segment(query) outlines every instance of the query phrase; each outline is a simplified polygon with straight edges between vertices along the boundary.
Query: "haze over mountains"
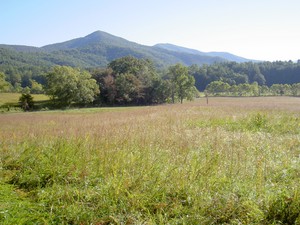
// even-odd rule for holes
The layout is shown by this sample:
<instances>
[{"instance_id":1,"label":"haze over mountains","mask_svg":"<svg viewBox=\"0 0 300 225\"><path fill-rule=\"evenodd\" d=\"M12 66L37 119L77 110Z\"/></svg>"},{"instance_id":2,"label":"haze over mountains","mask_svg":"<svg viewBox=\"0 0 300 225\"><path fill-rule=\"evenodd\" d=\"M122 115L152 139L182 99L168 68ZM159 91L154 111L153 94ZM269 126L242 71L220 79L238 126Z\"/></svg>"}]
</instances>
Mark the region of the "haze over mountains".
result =
<instances>
[{"instance_id":1,"label":"haze over mountains","mask_svg":"<svg viewBox=\"0 0 300 225\"><path fill-rule=\"evenodd\" d=\"M139 58L146 58L152 60L157 67L163 67L178 63L186 65L198 64L198 65L229 61L241 62L254 61L225 52L210 52L206 53L193 49L186 48L170 44L157 44L153 46L146 46L100 31L96 31L84 37L74 39L65 42L47 45L39 48L38 47L14 45L0 45L0 64L8 64L20 66L27 66L32 65L41 66L64 65L79 67L104 67L114 59L130 55Z\"/></svg>"}]
</instances>

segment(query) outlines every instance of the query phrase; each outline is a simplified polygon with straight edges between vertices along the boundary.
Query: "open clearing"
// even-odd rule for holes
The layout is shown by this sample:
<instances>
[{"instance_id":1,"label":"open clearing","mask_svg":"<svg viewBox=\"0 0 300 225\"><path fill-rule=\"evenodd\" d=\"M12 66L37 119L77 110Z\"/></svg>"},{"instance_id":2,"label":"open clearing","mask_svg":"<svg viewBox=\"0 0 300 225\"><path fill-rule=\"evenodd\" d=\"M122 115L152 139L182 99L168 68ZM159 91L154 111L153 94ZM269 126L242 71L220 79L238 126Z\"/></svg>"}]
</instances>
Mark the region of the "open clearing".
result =
<instances>
[{"instance_id":1,"label":"open clearing","mask_svg":"<svg viewBox=\"0 0 300 225\"><path fill-rule=\"evenodd\" d=\"M0 114L0 224L7 224L300 224L300 98L284 97L266 97L264 98L210 98L207 106L205 98L183 104L140 107L72 110L66 111Z\"/></svg>"}]
</instances>

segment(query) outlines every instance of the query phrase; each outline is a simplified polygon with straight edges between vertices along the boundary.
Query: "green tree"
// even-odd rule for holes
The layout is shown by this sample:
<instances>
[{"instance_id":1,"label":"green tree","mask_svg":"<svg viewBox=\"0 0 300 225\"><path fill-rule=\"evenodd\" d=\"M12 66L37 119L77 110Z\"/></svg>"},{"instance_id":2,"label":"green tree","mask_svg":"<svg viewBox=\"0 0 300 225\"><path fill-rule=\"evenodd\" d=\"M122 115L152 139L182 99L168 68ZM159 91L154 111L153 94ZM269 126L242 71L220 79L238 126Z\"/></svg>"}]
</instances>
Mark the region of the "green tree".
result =
<instances>
[{"instance_id":1,"label":"green tree","mask_svg":"<svg viewBox=\"0 0 300 225\"><path fill-rule=\"evenodd\" d=\"M287 94L287 93L289 90L289 85L279 84L273 84L270 88L271 91L273 95L282 95L280 96Z\"/></svg>"},{"instance_id":2,"label":"green tree","mask_svg":"<svg viewBox=\"0 0 300 225\"><path fill-rule=\"evenodd\" d=\"M29 80L31 89L31 93L38 94L44 93L43 92L43 85L32 79Z\"/></svg>"},{"instance_id":3,"label":"green tree","mask_svg":"<svg viewBox=\"0 0 300 225\"><path fill-rule=\"evenodd\" d=\"M257 64L250 62L248 64L248 73L250 82L256 82L260 85L261 85L265 84L266 80L264 76L261 72L259 67L258 64Z\"/></svg>"},{"instance_id":4,"label":"green tree","mask_svg":"<svg viewBox=\"0 0 300 225\"><path fill-rule=\"evenodd\" d=\"M236 85L231 85L230 89L231 95L236 96L238 95L238 86Z\"/></svg>"},{"instance_id":5,"label":"green tree","mask_svg":"<svg viewBox=\"0 0 300 225\"><path fill-rule=\"evenodd\" d=\"M295 96L299 96L300 94L300 83L296 83L291 86L291 91L294 97ZM300 64L300 60L298 60L299 65Z\"/></svg>"},{"instance_id":6,"label":"green tree","mask_svg":"<svg viewBox=\"0 0 300 225\"><path fill-rule=\"evenodd\" d=\"M14 67L10 67L5 73L6 73L8 80L14 87L18 86L22 86L21 85L22 78L20 74Z\"/></svg>"},{"instance_id":7,"label":"green tree","mask_svg":"<svg viewBox=\"0 0 300 225\"><path fill-rule=\"evenodd\" d=\"M138 101L138 99L142 98L144 93L141 90L141 83L139 79L135 76L134 75L129 73L124 73L126 74L121 74L117 76L115 81L116 85L117 94L116 98L117 102L122 103L120 104L127 103L133 103L134 101Z\"/></svg>"},{"instance_id":8,"label":"green tree","mask_svg":"<svg viewBox=\"0 0 300 225\"><path fill-rule=\"evenodd\" d=\"M98 68L92 71L92 78L95 79L100 88L101 92L101 93L98 97L97 102L100 103L108 104L113 105L116 101L116 90L115 77L111 68L103 69Z\"/></svg>"},{"instance_id":9,"label":"green tree","mask_svg":"<svg viewBox=\"0 0 300 225\"><path fill-rule=\"evenodd\" d=\"M259 96L260 92L259 94L259 86L257 82L256 81L254 82L250 85L250 90L249 95Z\"/></svg>"},{"instance_id":10,"label":"green tree","mask_svg":"<svg viewBox=\"0 0 300 225\"><path fill-rule=\"evenodd\" d=\"M154 80L153 91L153 102L156 103L164 103L169 101L170 100L171 92L171 84L170 80L164 80L160 78L156 78L158 79Z\"/></svg>"},{"instance_id":11,"label":"green tree","mask_svg":"<svg viewBox=\"0 0 300 225\"><path fill-rule=\"evenodd\" d=\"M195 80L193 76L189 75L188 70L188 68L180 64L175 64L177 65L171 66L169 68L169 72L168 74L171 81L171 96L173 104L175 101L175 96L176 98L177 96L181 103L182 103L184 99L189 99L189 100L193 98L195 92L195 88L194 83L195 85Z\"/></svg>"},{"instance_id":12,"label":"green tree","mask_svg":"<svg viewBox=\"0 0 300 225\"><path fill-rule=\"evenodd\" d=\"M158 75L151 61L143 59L138 59L130 56L126 56L115 60L111 62L106 70L102 71L98 69L93 72L93 77L95 77L101 89L101 99L106 103L110 104L116 102L120 104L132 103L137 104L150 104L156 101L155 93L157 86Z\"/></svg>"},{"instance_id":13,"label":"green tree","mask_svg":"<svg viewBox=\"0 0 300 225\"><path fill-rule=\"evenodd\" d=\"M259 87L259 94L263 96L266 95L268 95L270 91L268 86L264 85L260 86Z\"/></svg>"},{"instance_id":14,"label":"green tree","mask_svg":"<svg viewBox=\"0 0 300 225\"><path fill-rule=\"evenodd\" d=\"M102 94L105 90L105 93L103 94L106 98L108 103L113 104L115 102L117 94L116 84L115 79L111 74L109 74L103 78L103 89Z\"/></svg>"},{"instance_id":15,"label":"green tree","mask_svg":"<svg viewBox=\"0 0 300 225\"><path fill-rule=\"evenodd\" d=\"M239 96L249 96L250 94L251 92L252 94L252 89L251 85L247 83L242 83L244 84L239 84L238 86L238 90Z\"/></svg>"},{"instance_id":16,"label":"green tree","mask_svg":"<svg viewBox=\"0 0 300 225\"><path fill-rule=\"evenodd\" d=\"M61 106L69 106L72 102L81 104L85 104L90 103L94 101L96 95L99 94L99 87L94 79L91 78L91 74L86 71L81 70L72 68L67 66L55 66L51 72L47 74L47 80L46 93L50 96L53 101Z\"/></svg>"},{"instance_id":17,"label":"green tree","mask_svg":"<svg viewBox=\"0 0 300 225\"><path fill-rule=\"evenodd\" d=\"M20 104L23 110L26 111L27 111L33 108L34 107L34 103L33 98L30 94L23 93L19 99Z\"/></svg>"},{"instance_id":18,"label":"green tree","mask_svg":"<svg viewBox=\"0 0 300 225\"><path fill-rule=\"evenodd\" d=\"M183 99L192 100L195 94L196 94L196 90L194 84L195 84L195 80L193 77L186 74L182 74L178 77L177 81L178 83L178 96L182 105L183 101Z\"/></svg>"},{"instance_id":19,"label":"green tree","mask_svg":"<svg viewBox=\"0 0 300 225\"><path fill-rule=\"evenodd\" d=\"M222 81L215 81L211 82L211 83L207 85L206 90L207 93L215 95L221 95L226 94L231 91L231 86L229 84Z\"/></svg>"},{"instance_id":20,"label":"green tree","mask_svg":"<svg viewBox=\"0 0 300 225\"><path fill-rule=\"evenodd\" d=\"M9 90L11 86L10 83L5 80L5 74L1 72L0 73L0 92L4 92Z\"/></svg>"},{"instance_id":21,"label":"green tree","mask_svg":"<svg viewBox=\"0 0 300 225\"><path fill-rule=\"evenodd\" d=\"M22 89L22 94L30 94L31 92L31 91L30 87L26 86L26 87Z\"/></svg>"}]
</instances>

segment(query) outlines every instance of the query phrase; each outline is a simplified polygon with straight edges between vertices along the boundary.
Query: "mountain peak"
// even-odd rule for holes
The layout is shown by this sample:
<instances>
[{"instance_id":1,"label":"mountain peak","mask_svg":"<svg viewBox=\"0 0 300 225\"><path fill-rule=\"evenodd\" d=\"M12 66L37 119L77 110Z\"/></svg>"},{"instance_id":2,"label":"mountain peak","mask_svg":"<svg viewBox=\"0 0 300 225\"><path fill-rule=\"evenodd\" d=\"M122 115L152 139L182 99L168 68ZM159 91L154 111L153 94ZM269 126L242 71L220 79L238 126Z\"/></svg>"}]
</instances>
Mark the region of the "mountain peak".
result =
<instances>
[{"instance_id":1,"label":"mountain peak","mask_svg":"<svg viewBox=\"0 0 300 225\"><path fill-rule=\"evenodd\" d=\"M103 40L101 39L116 37L108 33L98 30L99 31L96 31L92 33L87 35L88 36L83 37L83 39L95 40L99 41Z\"/></svg>"},{"instance_id":2,"label":"mountain peak","mask_svg":"<svg viewBox=\"0 0 300 225\"><path fill-rule=\"evenodd\" d=\"M110 34L102 31L96 31L86 36L74 39L65 42L48 45L41 47L44 49L48 51L65 50L79 48L84 48L93 46L98 45L112 45L110 44L121 46L127 45L130 43L134 43L125 39Z\"/></svg>"}]
</instances>

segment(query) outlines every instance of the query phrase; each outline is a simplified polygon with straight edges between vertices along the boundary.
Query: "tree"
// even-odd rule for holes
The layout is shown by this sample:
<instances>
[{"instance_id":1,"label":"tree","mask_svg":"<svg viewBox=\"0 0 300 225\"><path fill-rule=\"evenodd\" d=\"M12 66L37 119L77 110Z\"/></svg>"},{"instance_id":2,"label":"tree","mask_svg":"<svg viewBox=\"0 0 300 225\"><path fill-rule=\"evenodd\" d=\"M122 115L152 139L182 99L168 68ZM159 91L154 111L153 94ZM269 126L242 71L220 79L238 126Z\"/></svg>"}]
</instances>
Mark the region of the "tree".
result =
<instances>
[{"instance_id":1,"label":"tree","mask_svg":"<svg viewBox=\"0 0 300 225\"><path fill-rule=\"evenodd\" d=\"M12 85L13 86L15 87L19 85L21 86L21 82L22 80L21 76L17 70L13 67L11 67L5 72L8 78L8 80Z\"/></svg>"},{"instance_id":2,"label":"tree","mask_svg":"<svg viewBox=\"0 0 300 225\"><path fill-rule=\"evenodd\" d=\"M23 110L26 111L27 111L33 108L34 106L33 97L29 94L27 94L23 93L19 99L20 104Z\"/></svg>"},{"instance_id":3,"label":"tree","mask_svg":"<svg viewBox=\"0 0 300 225\"><path fill-rule=\"evenodd\" d=\"M264 85L260 86L259 87L259 95L268 95L270 91L268 86Z\"/></svg>"},{"instance_id":4,"label":"tree","mask_svg":"<svg viewBox=\"0 0 300 225\"><path fill-rule=\"evenodd\" d=\"M171 92L171 84L170 80L166 80L159 78L158 78L154 80L153 85L153 92L152 90L153 100L152 98L153 103L164 103L169 101L170 100Z\"/></svg>"},{"instance_id":5,"label":"tree","mask_svg":"<svg viewBox=\"0 0 300 225\"><path fill-rule=\"evenodd\" d=\"M91 78L91 74L86 71L81 70L72 68L67 66L55 66L51 72L47 76L47 80L46 93L50 96L53 101L57 103L61 106L69 106L72 102L81 104L85 104L90 103L94 101L96 95L100 93L99 88L95 80Z\"/></svg>"},{"instance_id":6,"label":"tree","mask_svg":"<svg viewBox=\"0 0 300 225\"><path fill-rule=\"evenodd\" d=\"M298 96L300 93L300 83L295 83L297 84L293 84L291 87L291 89L293 96ZM300 65L300 60L298 60L298 61Z\"/></svg>"},{"instance_id":7,"label":"tree","mask_svg":"<svg viewBox=\"0 0 300 225\"><path fill-rule=\"evenodd\" d=\"M177 65L171 66L169 68L169 77L171 81L171 96L173 104L175 101L175 97L178 97L181 103L183 102L183 99L189 99L193 98L193 95L195 91L195 86L194 88L195 81L194 77L188 74L188 68L180 64L175 64Z\"/></svg>"},{"instance_id":8,"label":"tree","mask_svg":"<svg viewBox=\"0 0 300 225\"><path fill-rule=\"evenodd\" d=\"M116 99L116 90L115 77L111 68L103 69L97 68L92 71L92 78L95 79L100 88L101 92L99 96L98 97L97 102L100 103L108 104L112 105L115 103Z\"/></svg>"},{"instance_id":9,"label":"tree","mask_svg":"<svg viewBox=\"0 0 300 225\"><path fill-rule=\"evenodd\" d=\"M43 86L36 81L32 79L29 80L31 88L31 93L38 94L44 93L43 92Z\"/></svg>"},{"instance_id":10,"label":"tree","mask_svg":"<svg viewBox=\"0 0 300 225\"><path fill-rule=\"evenodd\" d=\"M256 82L260 85L261 85L265 84L266 80L264 76L261 72L259 68L258 64L257 64L251 62L247 63L248 65L248 74L250 82Z\"/></svg>"},{"instance_id":11,"label":"tree","mask_svg":"<svg viewBox=\"0 0 300 225\"><path fill-rule=\"evenodd\" d=\"M115 78L110 74L109 74L103 78L103 89L102 94L105 90L105 93L103 94L106 98L108 103L113 104L115 101L117 94Z\"/></svg>"},{"instance_id":12,"label":"tree","mask_svg":"<svg viewBox=\"0 0 300 225\"><path fill-rule=\"evenodd\" d=\"M270 88L270 89L272 93L272 94L277 95L287 95L292 93L292 89L291 85L285 84L273 84Z\"/></svg>"},{"instance_id":13,"label":"tree","mask_svg":"<svg viewBox=\"0 0 300 225\"><path fill-rule=\"evenodd\" d=\"M252 89L251 85L247 83L242 83L244 84L239 84L238 86L238 90L239 96L247 96L251 95L252 91Z\"/></svg>"},{"instance_id":14,"label":"tree","mask_svg":"<svg viewBox=\"0 0 300 225\"><path fill-rule=\"evenodd\" d=\"M195 84L195 80L193 77L186 74L182 74L177 78L178 88L178 96L182 105L183 101L183 99L185 99L192 100L196 92L194 85Z\"/></svg>"},{"instance_id":15,"label":"tree","mask_svg":"<svg viewBox=\"0 0 300 225\"><path fill-rule=\"evenodd\" d=\"M104 103L112 104L116 103L123 104L150 104L156 102L155 94L158 76L154 67L151 62L151 61L143 59L138 59L130 56L126 56L115 60L108 64L108 68L104 70L97 69L93 71L93 76L97 81L100 87L101 91L100 99Z\"/></svg>"},{"instance_id":16,"label":"tree","mask_svg":"<svg viewBox=\"0 0 300 225\"><path fill-rule=\"evenodd\" d=\"M114 72L115 74L119 74L130 73L134 75L136 75L140 73L144 66L144 63L146 63L146 60L140 59L130 56L126 56L126 57L119 58L109 63L108 68L111 68Z\"/></svg>"},{"instance_id":17,"label":"tree","mask_svg":"<svg viewBox=\"0 0 300 225\"><path fill-rule=\"evenodd\" d=\"M259 86L257 82L255 82L257 81L253 82L250 86L249 94L255 96L259 96Z\"/></svg>"},{"instance_id":18,"label":"tree","mask_svg":"<svg viewBox=\"0 0 300 225\"><path fill-rule=\"evenodd\" d=\"M134 102L141 104L151 104L153 101L153 94L154 82L158 76L156 71L151 61L144 59L139 59L129 56L128 57L124 57L111 62L108 66L113 69L114 73L118 75L125 74L131 74L136 77L139 82L135 81L137 94Z\"/></svg>"},{"instance_id":19,"label":"tree","mask_svg":"<svg viewBox=\"0 0 300 225\"><path fill-rule=\"evenodd\" d=\"M227 93L229 92L231 88L229 84L222 81L214 81L209 84L208 84L206 88L206 92L214 95L219 94Z\"/></svg>"},{"instance_id":20,"label":"tree","mask_svg":"<svg viewBox=\"0 0 300 225\"><path fill-rule=\"evenodd\" d=\"M124 73L126 74L121 74L117 76L116 81L115 80L116 84L117 93L116 100L120 103L131 103L143 97L143 93L141 91L141 83L139 79L132 74L128 73Z\"/></svg>"},{"instance_id":21,"label":"tree","mask_svg":"<svg viewBox=\"0 0 300 225\"><path fill-rule=\"evenodd\" d=\"M9 90L11 85L5 80L5 74L1 72L0 73L0 92L8 91Z\"/></svg>"}]
</instances>

